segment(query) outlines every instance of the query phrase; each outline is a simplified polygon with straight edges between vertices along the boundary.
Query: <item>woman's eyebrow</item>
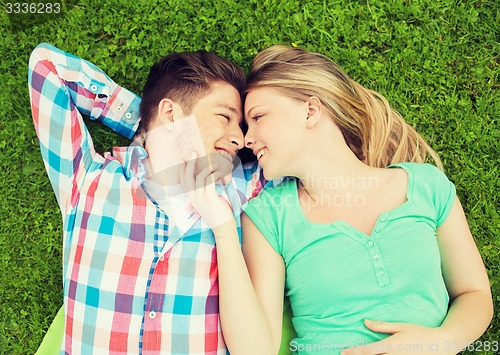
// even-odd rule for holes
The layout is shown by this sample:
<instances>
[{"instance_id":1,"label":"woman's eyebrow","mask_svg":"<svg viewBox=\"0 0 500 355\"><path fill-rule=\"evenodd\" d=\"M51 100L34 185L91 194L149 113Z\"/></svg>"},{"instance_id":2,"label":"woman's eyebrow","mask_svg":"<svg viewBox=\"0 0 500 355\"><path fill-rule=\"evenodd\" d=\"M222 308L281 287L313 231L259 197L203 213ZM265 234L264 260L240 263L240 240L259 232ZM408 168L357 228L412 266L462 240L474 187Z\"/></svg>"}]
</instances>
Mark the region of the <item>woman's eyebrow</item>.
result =
<instances>
[{"instance_id":1,"label":"woman's eyebrow","mask_svg":"<svg viewBox=\"0 0 500 355\"><path fill-rule=\"evenodd\" d=\"M247 112L245 116L246 118L246 116L250 116L250 114L254 109L263 106L261 105L254 105L256 106L251 107Z\"/></svg>"}]
</instances>

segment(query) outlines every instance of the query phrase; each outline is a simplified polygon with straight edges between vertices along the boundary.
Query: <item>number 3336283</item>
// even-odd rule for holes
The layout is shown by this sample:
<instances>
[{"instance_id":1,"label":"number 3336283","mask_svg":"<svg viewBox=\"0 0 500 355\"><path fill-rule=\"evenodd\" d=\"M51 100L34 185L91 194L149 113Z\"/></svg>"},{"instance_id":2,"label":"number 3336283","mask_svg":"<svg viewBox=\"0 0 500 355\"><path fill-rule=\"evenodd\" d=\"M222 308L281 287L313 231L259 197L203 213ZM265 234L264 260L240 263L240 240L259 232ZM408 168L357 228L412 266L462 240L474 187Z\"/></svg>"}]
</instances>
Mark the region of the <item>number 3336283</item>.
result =
<instances>
[{"instance_id":1,"label":"number 3336283","mask_svg":"<svg viewBox=\"0 0 500 355\"><path fill-rule=\"evenodd\" d=\"M54 13L56 14L61 12L61 3L19 3L5 3L6 12L9 14L50 14Z\"/></svg>"}]
</instances>

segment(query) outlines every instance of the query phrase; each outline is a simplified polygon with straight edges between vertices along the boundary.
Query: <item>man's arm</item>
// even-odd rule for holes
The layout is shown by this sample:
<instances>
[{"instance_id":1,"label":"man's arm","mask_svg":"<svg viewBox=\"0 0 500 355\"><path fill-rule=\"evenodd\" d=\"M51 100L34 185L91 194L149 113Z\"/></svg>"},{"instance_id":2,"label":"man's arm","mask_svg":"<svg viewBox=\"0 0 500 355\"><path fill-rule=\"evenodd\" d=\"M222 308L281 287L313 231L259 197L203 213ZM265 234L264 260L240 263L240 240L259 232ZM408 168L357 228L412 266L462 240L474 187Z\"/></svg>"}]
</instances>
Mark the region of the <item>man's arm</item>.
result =
<instances>
[{"instance_id":1,"label":"man's arm","mask_svg":"<svg viewBox=\"0 0 500 355\"><path fill-rule=\"evenodd\" d=\"M139 111L140 97L117 85L101 70L89 62L62 51L49 44L43 43L36 47L30 57L28 77L32 114L36 131L39 139L42 156L60 208L64 211L73 206L85 175L92 165L96 156L91 137L83 121L81 114L89 115L91 119L100 121L125 137L132 138L139 125Z\"/></svg>"}]
</instances>

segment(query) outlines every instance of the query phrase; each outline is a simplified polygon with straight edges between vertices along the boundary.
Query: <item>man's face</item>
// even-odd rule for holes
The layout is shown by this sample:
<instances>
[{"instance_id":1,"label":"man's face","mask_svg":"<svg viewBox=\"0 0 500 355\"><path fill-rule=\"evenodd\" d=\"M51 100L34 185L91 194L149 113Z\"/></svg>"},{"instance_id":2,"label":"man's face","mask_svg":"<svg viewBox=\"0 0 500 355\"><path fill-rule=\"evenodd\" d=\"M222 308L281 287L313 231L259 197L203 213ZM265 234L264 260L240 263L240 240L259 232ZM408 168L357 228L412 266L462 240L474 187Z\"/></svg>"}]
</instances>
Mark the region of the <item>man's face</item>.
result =
<instances>
[{"instance_id":1,"label":"man's face","mask_svg":"<svg viewBox=\"0 0 500 355\"><path fill-rule=\"evenodd\" d=\"M243 147L244 140L243 133L240 127L242 121L241 100L239 93L234 87L227 83L218 81L212 83L210 92L201 98L193 107L191 114L196 117L206 153L211 163L217 162L220 168L227 172L227 174L231 173L233 166L233 162L239 149Z\"/></svg>"}]
</instances>

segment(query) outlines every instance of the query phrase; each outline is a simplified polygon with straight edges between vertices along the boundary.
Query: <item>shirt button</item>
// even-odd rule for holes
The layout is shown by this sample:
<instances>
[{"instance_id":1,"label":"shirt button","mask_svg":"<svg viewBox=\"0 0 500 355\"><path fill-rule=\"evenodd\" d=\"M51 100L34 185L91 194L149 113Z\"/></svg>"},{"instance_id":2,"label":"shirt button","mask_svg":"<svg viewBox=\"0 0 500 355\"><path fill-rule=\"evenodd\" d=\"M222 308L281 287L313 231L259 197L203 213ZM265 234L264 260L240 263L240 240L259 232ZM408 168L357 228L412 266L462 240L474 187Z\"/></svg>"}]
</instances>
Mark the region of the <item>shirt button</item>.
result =
<instances>
[{"instance_id":1,"label":"shirt button","mask_svg":"<svg viewBox=\"0 0 500 355\"><path fill-rule=\"evenodd\" d=\"M377 254L373 254L373 259L378 260L379 258L379 254L375 253Z\"/></svg>"},{"instance_id":2,"label":"shirt button","mask_svg":"<svg viewBox=\"0 0 500 355\"><path fill-rule=\"evenodd\" d=\"M372 247L374 244L374 242L372 241L368 241L368 246Z\"/></svg>"},{"instance_id":3,"label":"shirt button","mask_svg":"<svg viewBox=\"0 0 500 355\"><path fill-rule=\"evenodd\" d=\"M92 86L91 84L90 90L94 92L96 92L98 88L97 85L93 84Z\"/></svg>"},{"instance_id":4,"label":"shirt button","mask_svg":"<svg viewBox=\"0 0 500 355\"><path fill-rule=\"evenodd\" d=\"M148 315L150 319L155 319L156 317L156 312L154 311L150 311Z\"/></svg>"},{"instance_id":5,"label":"shirt button","mask_svg":"<svg viewBox=\"0 0 500 355\"><path fill-rule=\"evenodd\" d=\"M385 222L386 220L386 218L385 217L381 217L379 220L381 221L379 222Z\"/></svg>"},{"instance_id":6,"label":"shirt button","mask_svg":"<svg viewBox=\"0 0 500 355\"><path fill-rule=\"evenodd\" d=\"M376 233L380 233L381 229L380 228L376 228L375 231Z\"/></svg>"},{"instance_id":7,"label":"shirt button","mask_svg":"<svg viewBox=\"0 0 500 355\"><path fill-rule=\"evenodd\" d=\"M117 111L121 111L122 107L120 106L118 106L117 109Z\"/></svg>"},{"instance_id":8,"label":"shirt button","mask_svg":"<svg viewBox=\"0 0 500 355\"><path fill-rule=\"evenodd\" d=\"M127 112L125 115L126 118L129 119L133 116L132 115L130 112Z\"/></svg>"},{"instance_id":9,"label":"shirt button","mask_svg":"<svg viewBox=\"0 0 500 355\"><path fill-rule=\"evenodd\" d=\"M379 275L381 276L385 274L385 271L383 269L379 269L378 272Z\"/></svg>"}]
</instances>

